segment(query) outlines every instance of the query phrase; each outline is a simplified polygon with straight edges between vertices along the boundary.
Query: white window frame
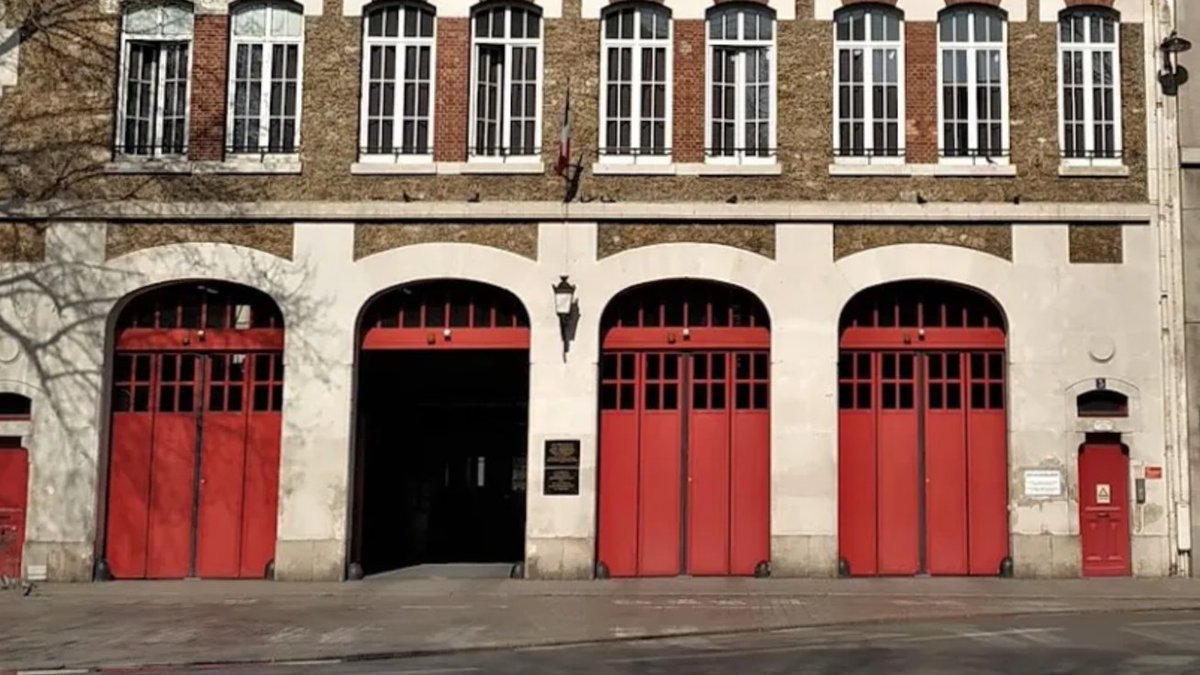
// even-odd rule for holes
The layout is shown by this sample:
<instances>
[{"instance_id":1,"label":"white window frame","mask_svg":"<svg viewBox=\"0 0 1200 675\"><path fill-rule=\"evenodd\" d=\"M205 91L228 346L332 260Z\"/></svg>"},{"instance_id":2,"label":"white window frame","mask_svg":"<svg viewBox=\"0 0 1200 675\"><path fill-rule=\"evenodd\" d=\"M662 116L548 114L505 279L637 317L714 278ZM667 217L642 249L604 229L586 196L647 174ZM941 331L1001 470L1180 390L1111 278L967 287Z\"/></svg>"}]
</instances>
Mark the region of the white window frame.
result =
<instances>
[{"instance_id":1,"label":"white window frame","mask_svg":"<svg viewBox=\"0 0 1200 675\"><path fill-rule=\"evenodd\" d=\"M366 163L407 164L428 164L433 162L435 133L438 15L435 8L420 2L401 1L368 6L362 17L361 91L359 141L359 161ZM396 56L396 78L392 135L392 152L372 153L368 147L370 67L370 50L372 46L394 47ZM403 153L404 72L406 47L428 47L430 55L429 107L426 145L427 153ZM400 34L395 37L369 37L369 23L372 13L390 7L400 7ZM433 14L433 31L430 37L403 35L404 13L410 9L428 11Z\"/></svg>"},{"instance_id":2,"label":"white window frame","mask_svg":"<svg viewBox=\"0 0 1200 675\"><path fill-rule=\"evenodd\" d=\"M1061 23L1056 24L1058 42L1057 65L1058 74L1059 146L1063 164L1069 166L1123 166L1122 95L1122 77L1120 53L1120 16L1115 12L1087 6L1066 9L1060 15L1060 19L1079 14L1085 18L1085 40L1081 42L1063 42ZM1071 157L1067 155L1066 138L1066 102L1063 58L1066 52L1081 52L1084 56L1084 105L1085 151L1089 154L1082 157ZM1114 145L1112 157L1095 157L1095 131L1094 90L1096 85L1092 63L1095 56L1106 52L1111 53L1113 73L1113 100L1114 116L1113 123ZM1095 41L1091 34L1092 26L1089 18L1096 13L1114 22L1114 42L1108 43Z\"/></svg>"},{"instance_id":3,"label":"white window frame","mask_svg":"<svg viewBox=\"0 0 1200 675\"><path fill-rule=\"evenodd\" d=\"M868 164L904 164L906 160L906 118L905 21L903 13L893 8L883 6L868 5L843 7L834 13L834 82L832 146L835 164L859 165ZM860 50L864 52L864 77L862 83L864 94L864 148L868 151L861 155L839 153L841 114L840 106L841 66L840 54L844 50ZM874 123L872 94L877 82L874 71L872 54L878 50L895 50L897 62L897 146L895 155L871 154L872 149L878 150L874 137ZM865 40L839 39L837 35L838 21L843 12L865 12ZM894 15L898 23L898 40L872 40L871 32L875 19L884 14Z\"/></svg>"},{"instance_id":4,"label":"white window frame","mask_svg":"<svg viewBox=\"0 0 1200 675\"><path fill-rule=\"evenodd\" d=\"M936 26L938 45L937 52L937 83L938 127L937 131L939 162L943 164L996 165L1008 165L1011 157L1010 78L1008 59L1009 18L1003 10L986 6L966 5L947 8L939 16ZM976 79L977 65L976 52L998 50L1000 58L1001 140L1003 155L995 156L970 155L966 156L945 156L945 126L946 118L943 74L945 52L963 50L967 52L968 124L968 147L972 153L978 153L980 145L978 135L977 84ZM941 35L941 21L943 17L956 12L967 12L969 40L965 41L943 41ZM975 23L980 14L990 14L1000 19L1002 32L1000 42L974 40Z\"/></svg>"},{"instance_id":5,"label":"white window frame","mask_svg":"<svg viewBox=\"0 0 1200 675\"><path fill-rule=\"evenodd\" d=\"M123 161L150 161L155 160L186 161L190 150L190 127L191 115L192 71L194 64L194 11L190 4L173 0L162 0L143 4L130 4L124 8L121 21L120 57L116 121L113 140L113 156ZM187 43L186 54L188 59L183 121L184 133L182 153L165 153L162 144L164 120L164 91L165 71L161 60L156 69L156 87L153 114L153 134L154 142L148 154L130 153L125 151L124 132L127 115L127 103L130 50L132 44L153 43L166 44ZM131 15L135 12L152 9L159 13L158 30L154 33L131 33L128 24ZM163 12L168 5L187 10L188 24L186 33L170 34L165 32L166 18Z\"/></svg>"},{"instance_id":6,"label":"white window frame","mask_svg":"<svg viewBox=\"0 0 1200 675\"><path fill-rule=\"evenodd\" d=\"M733 4L716 8L708 13L704 26L706 42L705 49L705 163L724 165L775 165L778 159L777 136L778 115L777 54L778 21L774 11L764 7ZM712 127L713 123L713 52L720 47L744 48L737 56L735 69L736 77L735 89L738 93L735 104L735 123L739 140L738 149L731 155L713 155ZM763 156L746 154L745 129L745 49L764 48L769 65L768 95L770 100L768 122L769 155ZM737 13L737 39L712 39L709 19L716 14L730 11ZM750 40L742 38L745 33L745 17L751 13L767 15L771 24L771 38Z\"/></svg>"},{"instance_id":7,"label":"white window frame","mask_svg":"<svg viewBox=\"0 0 1200 675\"><path fill-rule=\"evenodd\" d=\"M646 2L634 2L611 6L601 13L600 27L601 33L601 70L599 103L600 119L599 124L600 146L599 162L603 164L622 165L634 164L645 165L661 165L670 164L672 160L673 124L673 67L674 21L671 11L663 5ZM641 88L643 84L641 67L643 50L665 49L664 153L641 154L637 151L626 154L608 154L607 122L609 73L608 52L609 48L629 48L632 52L632 76L629 82L632 92L630 148L641 149L640 131L643 114L641 108ZM610 14L629 9L635 9L634 30L634 38L607 38L607 20ZM667 25L667 38L641 38L640 31L642 12L648 8L664 15Z\"/></svg>"},{"instance_id":8,"label":"white window frame","mask_svg":"<svg viewBox=\"0 0 1200 675\"><path fill-rule=\"evenodd\" d=\"M505 163L541 163L543 135L542 131L544 96L544 38L546 27L544 14L540 6L517 1L482 4L470 15L469 24L471 53L470 60L468 130L468 142L467 153L468 163L484 164ZM513 49L533 47L536 53L535 80L534 140L532 154L510 155L511 145L510 112L508 94L511 90L513 76ZM497 119L499 134L499 155L475 155L476 146L478 70L477 66L481 47L504 49L503 76L500 85L500 112ZM480 37L476 35L476 11L490 11L503 7L503 37ZM538 36L534 38L525 37L517 38L512 37L512 17L514 8L536 14L538 21Z\"/></svg>"},{"instance_id":9,"label":"white window frame","mask_svg":"<svg viewBox=\"0 0 1200 675\"><path fill-rule=\"evenodd\" d=\"M230 30L230 47L227 69L226 152L228 157L238 159L297 158L299 154L303 95L305 22L303 7L282 0L248 0L232 7L229 18ZM239 150L234 147L235 109L237 50L240 45L262 45L262 69L260 88L258 150ZM269 147L270 138L272 65L274 49L277 45L282 46L295 45L297 54L296 77L295 125L291 151L272 151ZM238 13L264 8L266 12L264 34L260 36L237 36L234 27ZM278 10L299 15L300 31L298 36L276 36L271 33L273 23L271 15Z\"/></svg>"}]
</instances>

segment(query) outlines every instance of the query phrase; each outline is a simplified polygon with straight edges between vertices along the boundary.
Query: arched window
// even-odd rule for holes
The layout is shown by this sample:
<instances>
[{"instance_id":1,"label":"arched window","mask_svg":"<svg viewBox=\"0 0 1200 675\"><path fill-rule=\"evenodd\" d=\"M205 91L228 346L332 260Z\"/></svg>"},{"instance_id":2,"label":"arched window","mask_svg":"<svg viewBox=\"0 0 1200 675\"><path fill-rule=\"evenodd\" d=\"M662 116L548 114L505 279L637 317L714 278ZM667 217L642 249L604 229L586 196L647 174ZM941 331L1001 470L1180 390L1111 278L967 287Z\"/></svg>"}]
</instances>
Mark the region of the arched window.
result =
<instances>
[{"instance_id":1,"label":"arched window","mask_svg":"<svg viewBox=\"0 0 1200 675\"><path fill-rule=\"evenodd\" d=\"M668 9L655 5L619 5L606 11L603 17L602 47L601 134L602 158L607 161L644 161L656 158L666 161L670 153L671 121L671 18Z\"/></svg>"},{"instance_id":2,"label":"arched window","mask_svg":"<svg viewBox=\"0 0 1200 675\"><path fill-rule=\"evenodd\" d=\"M743 163L774 163L776 154L775 141L775 45L774 14L766 8L746 5L721 6L710 12L708 18L708 39L709 49L706 154L709 161Z\"/></svg>"},{"instance_id":3,"label":"arched window","mask_svg":"<svg viewBox=\"0 0 1200 675\"><path fill-rule=\"evenodd\" d=\"M967 5L949 8L939 16L939 79L941 83L941 95L939 99L939 118L942 130L940 151L943 158L965 158L968 162L1007 163L1009 154L1006 18L1002 11L990 7Z\"/></svg>"},{"instance_id":4,"label":"arched window","mask_svg":"<svg viewBox=\"0 0 1200 675\"><path fill-rule=\"evenodd\" d=\"M117 128L117 152L124 155L154 157L186 155L188 140L188 111L191 45L193 36L193 13L190 5L173 2L132 4L125 9L122 23L121 66Z\"/></svg>"},{"instance_id":5,"label":"arched window","mask_svg":"<svg viewBox=\"0 0 1200 675\"><path fill-rule=\"evenodd\" d=\"M1077 416L1082 417L1129 417L1129 406L1128 397L1119 392L1106 389L1096 389L1077 395Z\"/></svg>"},{"instance_id":6,"label":"arched window","mask_svg":"<svg viewBox=\"0 0 1200 675\"><path fill-rule=\"evenodd\" d=\"M299 141L300 92L304 18L300 7L289 3L270 1L262 2L254 1L237 5L232 11L229 80L228 151L235 154L296 153Z\"/></svg>"},{"instance_id":7,"label":"arched window","mask_svg":"<svg viewBox=\"0 0 1200 675\"><path fill-rule=\"evenodd\" d=\"M472 69L470 145L470 159L483 159L487 161L536 160L540 153L542 92L542 40L541 11L533 5L507 3L486 5L475 10L472 16Z\"/></svg>"},{"instance_id":8,"label":"arched window","mask_svg":"<svg viewBox=\"0 0 1200 675\"><path fill-rule=\"evenodd\" d=\"M1103 8L1072 8L1061 13L1059 23L1059 68L1061 120L1060 139L1063 156L1070 162L1089 164L1094 161L1119 160L1121 153L1119 26L1117 14Z\"/></svg>"},{"instance_id":9,"label":"arched window","mask_svg":"<svg viewBox=\"0 0 1200 675\"><path fill-rule=\"evenodd\" d=\"M903 43L902 16L899 11L887 7L868 5L840 9L835 16L835 78L837 89L835 100L835 157L904 157Z\"/></svg>"},{"instance_id":10,"label":"arched window","mask_svg":"<svg viewBox=\"0 0 1200 675\"><path fill-rule=\"evenodd\" d=\"M434 83L435 15L432 6L412 3L389 3L373 7L367 12L364 24L364 41L362 77L361 152L364 160L432 162L432 119Z\"/></svg>"}]
</instances>

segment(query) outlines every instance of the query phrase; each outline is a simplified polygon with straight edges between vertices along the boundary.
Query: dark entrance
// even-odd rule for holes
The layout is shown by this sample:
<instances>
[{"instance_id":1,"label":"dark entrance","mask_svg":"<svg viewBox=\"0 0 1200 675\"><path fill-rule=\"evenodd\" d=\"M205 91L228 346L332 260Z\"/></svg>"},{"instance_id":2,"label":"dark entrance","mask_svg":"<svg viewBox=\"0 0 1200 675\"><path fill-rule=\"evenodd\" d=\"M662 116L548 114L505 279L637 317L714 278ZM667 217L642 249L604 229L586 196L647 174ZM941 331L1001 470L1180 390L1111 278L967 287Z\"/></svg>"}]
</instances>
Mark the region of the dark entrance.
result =
<instances>
[{"instance_id":1,"label":"dark entrance","mask_svg":"<svg viewBox=\"0 0 1200 675\"><path fill-rule=\"evenodd\" d=\"M461 282L426 282L390 291L372 304L366 315L359 369L354 543L350 558L369 574L422 564L461 563L516 563L524 560L525 502L529 378L528 319L516 299L509 293L487 285Z\"/></svg>"}]
</instances>

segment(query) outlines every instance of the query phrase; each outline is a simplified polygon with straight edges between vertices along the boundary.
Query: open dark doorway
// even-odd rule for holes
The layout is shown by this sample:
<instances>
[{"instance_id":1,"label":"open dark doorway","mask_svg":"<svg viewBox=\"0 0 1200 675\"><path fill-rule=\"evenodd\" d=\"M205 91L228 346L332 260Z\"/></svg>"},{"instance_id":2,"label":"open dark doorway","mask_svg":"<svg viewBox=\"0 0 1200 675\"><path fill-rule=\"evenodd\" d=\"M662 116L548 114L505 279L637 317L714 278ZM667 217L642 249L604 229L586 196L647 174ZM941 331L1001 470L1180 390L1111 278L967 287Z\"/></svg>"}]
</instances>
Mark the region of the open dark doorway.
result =
<instances>
[{"instance_id":1,"label":"open dark doorway","mask_svg":"<svg viewBox=\"0 0 1200 675\"><path fill-rule=\"evenodd\" d=\"M519 563L524 558L529 377L528 324L524 310L509 293L493 287L462 282L429 282L400 288L376 300L366 312L358 370L358 399L353 546L350 559L367 575L427 564L470 563Z\"/></svg>"}]
</instances>

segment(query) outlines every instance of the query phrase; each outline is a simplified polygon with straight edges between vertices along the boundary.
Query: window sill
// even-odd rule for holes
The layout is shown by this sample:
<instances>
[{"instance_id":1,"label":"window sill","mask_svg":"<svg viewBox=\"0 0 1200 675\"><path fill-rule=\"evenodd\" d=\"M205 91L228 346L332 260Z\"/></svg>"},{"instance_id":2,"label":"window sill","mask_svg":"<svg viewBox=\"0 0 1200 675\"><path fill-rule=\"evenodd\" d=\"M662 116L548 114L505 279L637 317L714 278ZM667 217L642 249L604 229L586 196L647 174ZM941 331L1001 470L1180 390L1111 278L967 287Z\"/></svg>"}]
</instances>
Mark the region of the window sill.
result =
<instances>
[{"instance_id":1,"label":"window sill","mask_svg":"<svg viewBox=\"0 0 1200 675\"><path fill-rule=\"evenodd\" d=\"M782 174L782 167L777 163L749 164L691 163L676 164L676 175L685 176L778 176Z\"/></svg>"},{"instance_id":2,"label":"window sill","mask_svg":"<svg viewBox=\"0 0 1200 675\"><path fill-rule=\"evenodd\" d=\"M829 176L861 177L1015 177L1018 169L1014 166L1006 164L984 165L962 164L850 164L833 163L829 165Z\"/></svg>"},{"instance_id":3,"label":"window sill","mask_svg":"<svg viewBox=\"0 0 1200 675\"><path fill-rule=\"evenodd\" d=\"M356 162L350 166L350 174L355 175L433 175L438 173L438 165L432 162L395 163L373 162Z\"/></svg>"},{"instance_id":4,"label":"window sill","mask_svg":"<svg viewBox=\"0 0 1200 675\"><path fill-rule=\"evenodd\" d=\"M602 176L606 175L615 176L634 176L641 175L646 176L677 175L677 165L671 162L655 163L622 163L598 162L591 165L591 172L595 175Z\"/></svg>"},{"instance_id":5,"label":"window sill","mask_svg":"<svg viewBox=\"0 0 1200 675\"><path fill-rule=\"evenodd\" d=\"M1059 165L1058 175L1062 177L1079 178L1085 177L1102 178L1124 178L1130 176L1130 170L1128 166L1117 164L1104 165L1086 164L1074 164L1066 162Z\"/></svg>"},{"instance_id":6,"label":"window sill","mask_svg":"<svg viewBox=\"0 0 1200 675\"><path fill-rule=\"evenodd\" d=\"M533 159L529 160L493 161L445 162L437 164L437 173L450 175L469 174L528 175L538 175L546 173L544 162Z\"/></svg>"},{"instance_id":7,"label":"window sill","mask_svg":"<svg viewBox=\"0 0 1200 675\"><path fill-rule=\"evenodd\" d=\"M255 159L232 159L224 161L152 160L119 160L108 162L104 168L105 172L117 174L229 174L252 175L292 175L302 173L302 163L295 156L285 156L262 161Z\"/></svg>"}]
</instances>

